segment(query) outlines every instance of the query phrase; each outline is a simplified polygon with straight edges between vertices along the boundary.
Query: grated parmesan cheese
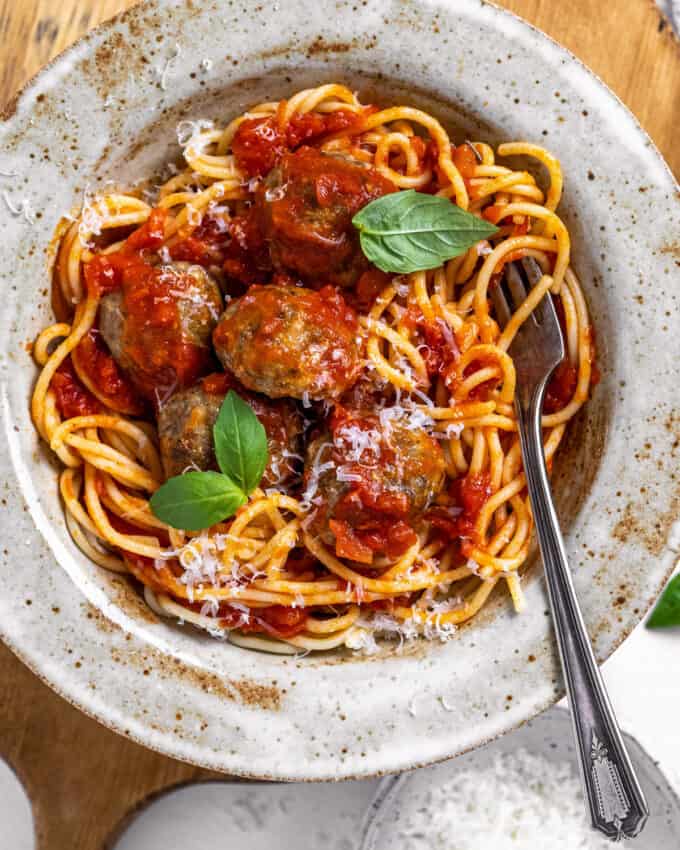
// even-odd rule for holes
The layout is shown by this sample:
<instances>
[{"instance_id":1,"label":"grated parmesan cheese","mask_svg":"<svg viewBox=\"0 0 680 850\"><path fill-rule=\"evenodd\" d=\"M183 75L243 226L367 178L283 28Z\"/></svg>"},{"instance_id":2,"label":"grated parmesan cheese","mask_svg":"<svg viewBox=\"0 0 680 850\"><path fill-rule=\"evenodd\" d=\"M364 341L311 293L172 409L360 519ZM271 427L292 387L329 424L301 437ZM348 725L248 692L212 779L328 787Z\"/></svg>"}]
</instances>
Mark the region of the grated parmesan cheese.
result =
<instances>
[{"instance_id":1,"label":"grated parmesan cheese","mask_svg":"<svg viewBox=\"0 0 680 850\"><path fill-rule=\"evenodd\" d=\"M302 494L300 503L305 509L312 506L317 495L320 478L323 473L335 467L334 461L328 461L321 464L321 457L325 450L330 447L331 443L323 443L316 452L308 478L307 485L304 492Z\"/></svg>"},{"instance_id":2,"label":"grated parmesan cheese","mask_svg":"<svg viewBox=\"0 0 680 850\"><path fill-rule=\"evenodd\" d=\"M345 425L338 429L334 436L334 445L345 454L347 461L351 463L359 463L363 466L368 467L372 466L367 460L378 461L381 455L381 437L380 432L374 429L365 430L356 425Z\"/></svg>"},{"instance_id":3,"label":"grated parmesan cheese","mask_svg":"<svg viewBox=\"0 0 680 850\"><path fill-rule=\"evenodd\" d=\"M3 190L1 195L6 206L12 215L16 217L22 217L31 225L35 224L35 214L32 209L30 202L27 198L22 198L19 204L14 203L7 190Z\"/></svg>"},{"instance_id":4,"label":"grated parmesan cheese","mask_svg":"<svg viewBox=\"0 0 680 850\"><path fill-rule=\"evenodd\" d=\"M499 754L489 766L457 767L444 782L430 783L425 790L412 792L407 807L402 807L397 845L403 850L529 850L607 850L612 844L590 828L579 780L570 762L551 762L545 756L522 749Z\"/></svg>"},{"instance_id":5,"label":"grated parmesan cheese","mask_svg":"<svg viewBox=\"0 0 680 850\"><path fill-rule=\"evenodd\" d=\"M356 627L346 636L345 645L356 653L370 656L379 652L379 648L372 631L366 628Z\"/></svg>"},{"instance_id":6,"label":"grated parmesan cheese","mask_svg":"<svg viewBox=\"0 0 680 850\"><path fill-rule=\"evenodd\" d=\"M83 199L78 229L80 242L83 247L89 247L90 244L89 239L90 235L100 235L107 218L107 211L102 198L95 195L88 186L83 193Z\"/></svg>"},{"instance_id":7,"label":"grated parmesan cheese","mask_svg":"<svg viewBox=\"0 0 680 850\"><path fill-rule=\"evenodd\" d=\"M167 60L163 68L159 70L160 82L160 87L163 91L167 91L167 84L172 70L181 55L181 48L179 44L175 42L173 55Z\"/></svg>"},{"instance_id":8,"label":"grated parmesan cheese","mask_svg":"<svg viewBox=\"0 0 680 850\"><path fill-rule=\"evenodd\" d=\"M178 142L182 149L186 147L199 136L203 131L213 129L215 124L210 120L200 119L196 121L188 120L183 120L178 123L176 127L176 133Z\"/></svg>"}]
</instances>

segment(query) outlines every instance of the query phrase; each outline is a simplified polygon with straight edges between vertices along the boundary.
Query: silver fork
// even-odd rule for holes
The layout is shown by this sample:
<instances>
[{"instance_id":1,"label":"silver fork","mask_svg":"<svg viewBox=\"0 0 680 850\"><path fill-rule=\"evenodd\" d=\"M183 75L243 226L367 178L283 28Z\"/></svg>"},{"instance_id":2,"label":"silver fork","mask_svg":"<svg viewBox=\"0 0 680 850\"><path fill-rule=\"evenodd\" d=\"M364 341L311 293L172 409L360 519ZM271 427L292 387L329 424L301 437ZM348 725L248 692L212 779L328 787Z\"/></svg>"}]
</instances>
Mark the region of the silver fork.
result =
<instances>
[{"instance_id":1,"label":"silver fork","mask_svg":"<svg viewBox=\"0 0 680 850\"><path fill-rule=\"evenodd\" d=\"M593 826L614 840L638 835L647 821L649 810L627 752L594 655L576 596L556 513L552 500L543 449L541 419L544 394L551 374L565 356L564 340L551 296L545 295L519 330L508 349L517 370L515 404L524 470L548 587L550 604L573 723L582 778ZM527 292L518 264L508 263L502 284L492 287L491 296L499 322L503 327L526 297ZM520 262L529 286L535 286L542 277L541 269L533 258L525 258ZM506 286L510 297L503 293Z\"/></svg>"}]
</instances>

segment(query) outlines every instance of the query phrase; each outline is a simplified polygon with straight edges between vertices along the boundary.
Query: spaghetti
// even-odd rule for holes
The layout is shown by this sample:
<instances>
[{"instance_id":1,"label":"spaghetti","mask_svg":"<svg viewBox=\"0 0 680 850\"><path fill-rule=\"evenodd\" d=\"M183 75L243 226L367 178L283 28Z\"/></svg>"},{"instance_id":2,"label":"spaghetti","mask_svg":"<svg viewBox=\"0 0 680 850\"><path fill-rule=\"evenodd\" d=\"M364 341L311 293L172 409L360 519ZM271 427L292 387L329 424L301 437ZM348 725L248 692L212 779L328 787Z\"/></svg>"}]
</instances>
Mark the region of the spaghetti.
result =
<instances>
[{"instance_id":1,"label":"spaghetti","mask_svg":"<svg viewBox=\"0 0 680 850\"><path fill-rule=\"evenodd\" d=\"M342 85L323 85L278 102L260 104L222 128L183 121L178 130L185 164L154 190L88 196L77 217L61 225L52 297L59 321L40 333L33 350L40 372L31 403L34 426L62 463L59 486L74 543L97 565L138 579L150 607L160 615L181 619L244 646L284 653L345 647L372 651L375 635L446 637L482 608L497 585L507 586L517 612L524 607L520 573L529 552L532 524L513 406L515 371L508 347L544 293L554 299L563 324L568 355L550 383L543 420L545 455L550 466L570 420L587 399L593 377L593 340L585 299L570 263L570 236L556 211L563 187L559 162L543 148L524 142L502 143L496 152L482 141L455 145L433 116L412 107L368 108ZM288 238L275 244L252 214L257 192L276 201L293 179L303 157L326 156L337 193L338 168L361 167L363 204L373 191L412 189L449 198L461 208L498 225L497 233L436 269L395 277L366 266L364 258L321 255L321 264L356 316L356 363L342 378L356 389L322 402L302 396L295 412L306 420L307 462L300 478L301 451L283 452L291 474L264 482L232 519L194 534L166 526L151 511L148 500L166 477L156 421L174 388L191 385L215 369L209 342L186 338L169 353L176 368L173 386L151 371L149 350L128 349L126 359L103 341L104 299L118 288L140 303L135 339L166 333L179 312L158 317L175 288L182 300L216 312L200 293L196 265L218 281L228 300L249 297L248 285L290 287L299 284L305 261ZM372 508L392 528L377 539L336 516L323 527L318 518L329 505L329 483L348 492L364 473L405 475L403 455L420 451L418 440L428 440L435 470L418 473L430 486L416 512L384 514L384 505ZM488 297L506 262L533 256L544 276L502 331L493 317ZM544 192L529 172L496 163L497 154L504 161L520 155L538 160L547 170L550 184ZM169 285L163 275L171 262L185 264ZM288 183L272 185L272 173L288 168ZM358 397L371 411L358 422L354 412ZM377 473L375 457L387 452Z\"/></svg>"}]
</instances>

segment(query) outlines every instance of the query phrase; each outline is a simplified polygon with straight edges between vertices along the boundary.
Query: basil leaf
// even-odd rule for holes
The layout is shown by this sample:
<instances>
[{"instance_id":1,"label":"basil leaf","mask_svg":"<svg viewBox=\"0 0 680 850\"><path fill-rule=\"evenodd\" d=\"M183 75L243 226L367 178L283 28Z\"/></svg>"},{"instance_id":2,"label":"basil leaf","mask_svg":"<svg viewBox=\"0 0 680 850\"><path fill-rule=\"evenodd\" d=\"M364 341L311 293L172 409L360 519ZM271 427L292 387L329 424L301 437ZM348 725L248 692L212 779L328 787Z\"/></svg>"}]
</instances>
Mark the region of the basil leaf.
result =
<instances>
[{"instance_id":1,"label":"basil leaf","mask_svg":"<svg viewBox=\"0 0 680 850\"><path fill-rule=\"evenodd\" d=\"M247 495L258 486L268 462L267 436L264 428L250 406L231 389L221 407L213 431L216 457L221 470Z\"/></svg>"},{"instance_id":2,"label":"basil leaf","mask_svg":"<svg viewBox=\"0 0 680 850\"><path fill-rule=\"evenodd\" d=\"M680 626L680 573L670 581L656 605L646 624L648 628L660 628L674 626Z\"/></svg>"},{"instance_id":3,"label":"basil leaf","mask_svg":"<svg viewBox=\"0 0 680 850\"><path fill-rule=\"evenodd\" d=\"M446 198L408 190L389 194L372 201L355 215L352 222L359 231L361 248L366 257L382 271L403 274L439 267L447 260L460 255L479 241L497 232L498 228L473 214L466 212Z\"/></svg>"},{"instance_id":4,"label":"basil leaf","mask_svg":"<svg viewBox=\"0 0 680 850\"><path fill-rule=\"evenodd\" d=\"M247 500L246 496L240 488L226 476L216 472L209 471L205 472L193 471L168 479L152 496L149 504L155 516L167 524L176 528L190 531L198 531L209 527L220 521L233 515Z\"/></svg>"}]
</instances>

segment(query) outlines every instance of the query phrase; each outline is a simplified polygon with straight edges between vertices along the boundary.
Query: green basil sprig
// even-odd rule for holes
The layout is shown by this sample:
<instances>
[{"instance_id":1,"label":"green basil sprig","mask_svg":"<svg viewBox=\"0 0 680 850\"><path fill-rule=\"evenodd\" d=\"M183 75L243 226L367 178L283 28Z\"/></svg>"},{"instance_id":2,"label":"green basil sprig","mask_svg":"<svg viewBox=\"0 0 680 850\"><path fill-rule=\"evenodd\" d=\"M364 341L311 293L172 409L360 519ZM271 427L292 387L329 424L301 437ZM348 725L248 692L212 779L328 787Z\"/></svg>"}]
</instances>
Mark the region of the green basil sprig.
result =
<instances>
[{"instance_id":1,"label":"green basil sprig","mask_svg":"<svg viewBox=\"0 0 680 850\"><path fill-rule=\"evenodd\" d=\"M251 493L259 484L268 462L268 452L266 431L250 406L234 392L230 390L221 407L213 430L216 456L220 469L246 494Z\"/></svg>"},{"instance_id":2,"label":"green basil sprig","mask_svg":"<svg viewBox=\"0 0 680 850\"><path fill-rule=\"evenodd\" d=\"M680 574L674 577L669 583L657 603L652 613L647 622L647 628L660 628L674 626L680 626Z\"/></svg>"},{"instance_id":3,"label":"green basil sprig","mask_svg":"<svg viewBox=\"0 0 680 850\"><path fill-rule=\"evenodd\" d=\"M221 472L209 471L191 471L169 479L151 496L150 505L155 516L172 527L190 531L201 530L233 515L247 500L249 494L258 486L268 462L267 438L265 430L250 406L234 392L230 390L221 406L213 431L215 452Z\"/></svg>"},{"instance_id":4,"label":"green basil sprig","mask_svg":"<svg viewBox=\"0 0 680 850\"><path fill-rule=\"evenodd\" d=\"M463 210L448 199L443 197L407 190L385 195L369 203L354 216L352 222L359 231L362 251L373 264L383 271L404 274L439 267L446 261L463 253L479 241L497 232L498 228L485 220Z\"/></svg>"}]
</instances>

